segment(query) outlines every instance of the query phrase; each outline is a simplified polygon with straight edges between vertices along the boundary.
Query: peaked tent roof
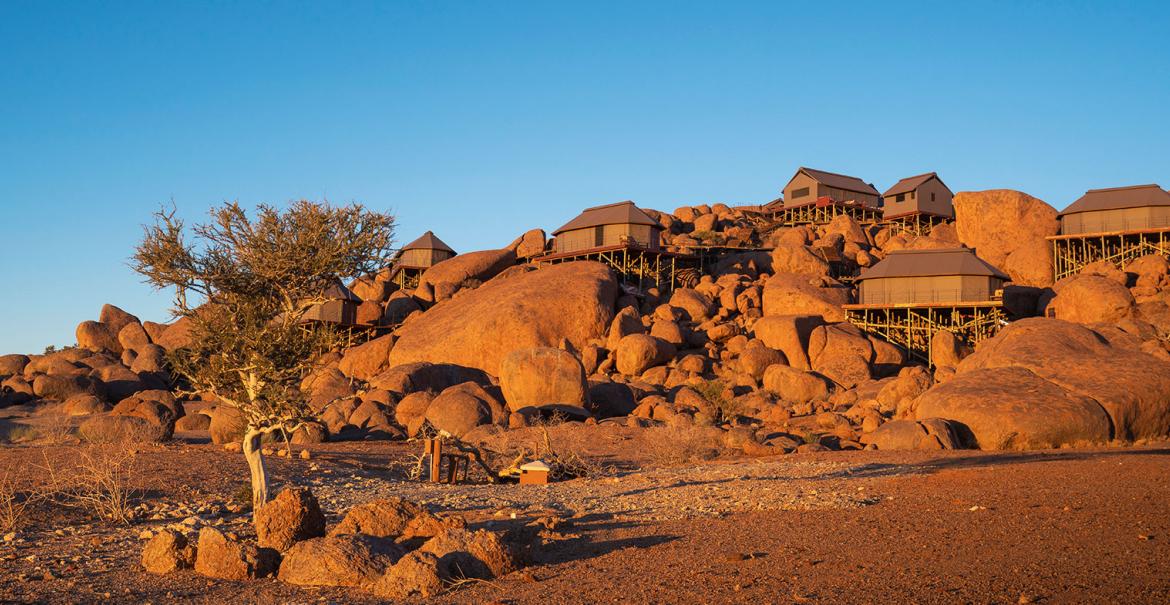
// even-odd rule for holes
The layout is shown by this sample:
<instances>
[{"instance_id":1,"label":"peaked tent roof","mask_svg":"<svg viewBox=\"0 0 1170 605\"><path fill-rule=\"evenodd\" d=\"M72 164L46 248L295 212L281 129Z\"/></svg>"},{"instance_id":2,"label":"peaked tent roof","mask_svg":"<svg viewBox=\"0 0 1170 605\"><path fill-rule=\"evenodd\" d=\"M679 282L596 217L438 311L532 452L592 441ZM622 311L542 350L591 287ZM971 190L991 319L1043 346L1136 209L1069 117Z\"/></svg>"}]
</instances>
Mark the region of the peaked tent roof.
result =
<instances>
[{"instance_id":1,"label":"peaked tent roof","mask_svg":"<svg viewBox=\"0 0 1170 605\"><path fill-rule=\"evenodd\" d=\"M330 300L340 300L361 303L362 301L360 298L338 280L326 287L322 293L324 297Z\"/></svg>"},{"instance_id":2,"label":"peaked tent roof","mask_svg":"<svg viewBox=\"0 0 1170 605\"><path fill-rule=\"evenodd\" d=\"M1084 212L1112 210L1151 206L1170 206L1170 192L1163 190L1156 184L1089 190L1080 198L1059 213L1059 216Z\"/></svg>"},{"instance_id":3,"label":"peaked tent roof","mask_svg":"<svg viewBox=\"0 0 1170 605\"><path fill-rule=\"evenodd\" d=\"M612 224L635 224L648 225L661 228L661 225L636 206L631 200L622 202L588 208L578 216L555 231L553 235L566 231Z\"/></svg>"},{"instance_id":4,"label":"peaked tent roof","mask_svg":"<svg viewBox=\"0 0 1170 605\"><path fill-rule=\"evenodd\" d=\"M856 177L807 168L808 167L800 167L793 177L794 180L802 171L815 180L825 185L839 189L853 192L869 194L879 196L880 194L873 186Z\"/></svg>"},{"instance_id":5,"label":"peaked tent roof","mask_svg":"<svg viewBox=\"0 0 1170 605\"><path fill-rule=\"evenodd\" d=\"M884 260L861 272L856 281L877 278L914 277L928 277L954 275L986 276L1009 280L1009 276L977 256L974 249L967 248L948 248L950 249L899 250L891 252Z\"/></svg>"},{"instance_id":6,"label":"peaked tent roof","mask_svg":"<svg viewBox=\"0 0 1170 605\"><path fill-rule=\"evenodd\" d=\"M420 237L401 248L400 251L420 249L430 249L450 252L454 255L455 251L434 235L432 231L428 230Z\"/></svg>"},{"instance_id":7,"label":"peaked tent roof","mask_svg":"<svg viewBox=\"0 0 1170 605\"><path fill-rule=\"evenodd\" d=\"M884 193L882 197L887 197L909 192L915 190L922 185L933 178L938 179L949 192L949 188L941 180L935 172L931 172L923 174L904 178L900 180Z\"/></svg>"}]
</instances>

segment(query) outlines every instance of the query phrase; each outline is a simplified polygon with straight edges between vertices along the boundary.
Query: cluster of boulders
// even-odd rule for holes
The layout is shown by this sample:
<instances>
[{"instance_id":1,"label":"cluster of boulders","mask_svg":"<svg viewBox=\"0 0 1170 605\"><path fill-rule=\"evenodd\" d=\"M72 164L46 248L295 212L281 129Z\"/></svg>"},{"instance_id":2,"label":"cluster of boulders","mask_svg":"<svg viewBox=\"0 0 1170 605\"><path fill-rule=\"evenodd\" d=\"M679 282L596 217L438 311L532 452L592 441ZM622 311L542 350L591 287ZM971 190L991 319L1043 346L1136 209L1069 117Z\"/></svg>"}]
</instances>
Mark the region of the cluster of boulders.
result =
<instances>
[{"instance_id":1,"label":"cluster of boulders","mask_svg":"<svg viewBox=\"0 0 1170 605\"><path fill-rule=\"evenodd\" d=\"M435 429L468 440L554 416L592 422L615 417L636 426L684 424L720 427L746 453L773 453L814 448L1005 448L1044 447L1150 438L1170 433L1161 376L1170 368L1170 264L1159 254L1132 261L1124 272L1104 262L1054 284L1048 237L1058 231L1056 211L1036 198L1012 190L956 194L956 218L919 237L891 226L861 225L843 215L826 225L777 228L749 209L715 205L646 212L663 226L663 246L683 253L699 245L745 248L726 254L692 286L663 291L628 287L603 263L583 261L538 268L523 261L550 248L543 230L529 231L503 249L464 253L426 269L414 290L398 290L387 271L349 285L360 299L359 322L396 326L392 332L322 357L301 385L317 418L292 437L297 441L404 438ZM1004 302L1015 323L973 352L948 331L934 337L930 369L911 362L900 349L847 323L842 306L854 300L853 288L833 277L854 273L901 249L951 248L973 246L981 257L1012 275ZM116 404L109 415L137 417L149 422L171 410L180 430L207 429L217 444L240 440L239 414L210 397L177 403L150 389L162 386L162 351L182 345L183 325L143 324L110 306L98 321L78 326L78 349L45 356L0 358L6 398L52 397L86 410Z\"/></svg>"},{"instance_id":2,"label":"cluster of boulders","mask_svg":"<svg viewBox=\"0 0 1170 605\"><path fill-rule=\"evenodd\" d=\"M169 439L175 429L175 422L185 414L183 406L170 391L171 381L165 353L183 326L170 326L140 321L134 316L112 305L104 305L99 320L82 322L76 330L77 346L30 355L13 354L0 356L0 406L36 403L46 411L71 416L86 416L80 427L81 434L93 439L116 438L120 435L137 435L152 439Z\"/></svg>"},{"instance_id":3,"label":"cluster of boulders","mask_svg":"<svg viewBox=\"0 0 1170 605\"><path fill-rule=\"evenodd\" d=\"M327 522L314 495L307 488L287 488L254 514L255 541L209 526L202 527L195 540L174 528L163 529L151 537L142 553L142 565L149 573L166 574L189 568L206 577L233 580L246 580L274 575L280 581L301 586L336 586L361 588L384 598L430 597L455 582L468 579L491 579L519 570L529 547L519 547L507 534L484 529L470 530L462 516L436 516L415 503L396 498L368 502L350 509L339 523L327 531Z\"/></svg>"}]
</instances>

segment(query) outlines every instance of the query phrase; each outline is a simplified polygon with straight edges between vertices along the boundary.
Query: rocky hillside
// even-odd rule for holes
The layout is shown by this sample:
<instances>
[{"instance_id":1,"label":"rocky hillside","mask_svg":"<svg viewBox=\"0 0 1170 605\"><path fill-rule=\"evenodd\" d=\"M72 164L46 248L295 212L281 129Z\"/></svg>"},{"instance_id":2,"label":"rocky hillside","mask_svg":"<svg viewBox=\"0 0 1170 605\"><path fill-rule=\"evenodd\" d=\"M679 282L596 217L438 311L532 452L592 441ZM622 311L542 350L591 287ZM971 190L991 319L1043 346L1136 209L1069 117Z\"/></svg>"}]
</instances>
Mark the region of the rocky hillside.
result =
<instances>
[{"instance_id":1,"label":"rocky hillside","mask_svg":"<svg viewBox=\"0 0 1170 605\"><path fill-rule=\"evenodd\" d=\"M1162 256L1143 257L1125 271L1098 265L1053 285L1048 235L1057 233L1055 209L1018 191L962 192L955 197L956 219L920 238L840 217L823 227L776 228L752 212L719 204L648 213L664 227L664 245L684 252L701 245L751 249L727 254L691 287L664 292L626 288L604 264L581 261L537 269L524 261L547 247L543 231L529 231L505 248L462 254L428 269L413 292L396 291L384 274L359 280L350 288L362 299L358 321L395 327L392 332L324 357L302 386L320 420L295 436L297 440L400 439L430 427L473 441L552 416L592 422L615 418L632 426L707 425L723 429L726 443L753 456L822 449L1040 448L1148 439L1170 434L1170 267ZM165 351L184 345L185 326L151 324L107 304L97 319L77 326L77 347L47 354L0 356L0 403L42 413L87 415L81 430L151 427L164 439L176 428L209 429L216 443L238 440L238 415L209 396L176 398L168 389ZM947 334L936 336L934 370L910 363L900 349L845 322L841 305L853 300L853 288L830 277L873 265L894 250L969 246L1014 278L1004 300L1015 322L972 353ZM843 266L831 267L826 256L843 258Z\"/></svg>"}]
</instances>

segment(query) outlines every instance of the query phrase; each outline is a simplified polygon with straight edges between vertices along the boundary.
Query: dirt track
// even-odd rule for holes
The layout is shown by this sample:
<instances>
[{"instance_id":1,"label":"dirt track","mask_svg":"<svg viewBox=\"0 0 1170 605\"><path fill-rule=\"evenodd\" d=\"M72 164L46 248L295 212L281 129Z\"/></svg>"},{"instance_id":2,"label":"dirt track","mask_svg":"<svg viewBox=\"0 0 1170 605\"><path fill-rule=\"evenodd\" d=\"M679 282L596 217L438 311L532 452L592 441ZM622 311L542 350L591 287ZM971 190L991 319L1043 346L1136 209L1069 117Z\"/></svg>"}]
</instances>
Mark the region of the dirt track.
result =
<instances>
[{"instance_id":1,"label":"dirt track","mask_svg":"<svg viewBox=\"0 0 1170 605\"><path fill-rule=\"evenodd\" d=\"M534 567L494 582L468 585L438 600L447 603L745 602L944 603L1097 602L1166 603L1170 595L1170 449L1151 447L1111 450L1067 450L1026 454L841 452L793 455L765 460L723 461L687 468L627 471L616 479L580 480L519 497L515 487L461 487L457 493L437 491L450 488L394 482L399 472L385 463L407 455L406 444L371 443L323 445L311 462L280 460L273 464L277 477L304 476L312 463L332 477L317 489L351 503L393 491L465 511L481 524L508 524L559 509L570 519L537 553ZM86 524L78 512L55 511L48 522L25 533L23 543L0 543L0 597L9 602L58 602L360 602L373 601L361 592L341 589L302 590L269 579L248 583L211 581L188 572L163 577L149 576L137 568L141 529L181 520L189 511L178 511L128 527L108 529ZM243 461L213 446L181 445L143 452L144 470L155 479L149 494L156 501L227 501L240 481L221 472ZM20 465L43 458L39 448L0 449L0 463ZM776 497L767 510L741 513L769 493L809 495L798 507ZM224 523L244 523L227 515Z\"/></svg>"}]
</instances>

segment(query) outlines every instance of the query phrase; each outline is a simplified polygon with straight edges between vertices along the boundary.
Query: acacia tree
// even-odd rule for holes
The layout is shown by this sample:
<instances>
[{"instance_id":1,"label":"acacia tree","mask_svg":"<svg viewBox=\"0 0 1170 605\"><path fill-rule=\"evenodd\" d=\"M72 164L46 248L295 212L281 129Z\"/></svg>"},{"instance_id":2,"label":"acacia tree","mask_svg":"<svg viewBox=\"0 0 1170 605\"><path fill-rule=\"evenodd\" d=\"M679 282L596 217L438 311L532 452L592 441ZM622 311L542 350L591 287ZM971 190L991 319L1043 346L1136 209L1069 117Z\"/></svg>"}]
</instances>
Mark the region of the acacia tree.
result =
<instances>
[{"instance_id":1,"label":"acacia tree","mask_svg":"<svg viewBox=\"0 0 1170 605\"><path fill-rule=\"evenodd\" d=\"M250 470L254 511L268 502L268 478L260 445L264 436L279 431L293 434L310 415L307 398L299 387L320 354L341 347L346 336L334 325L304 319L310 309L327 301L326 290L342 279L371 274L386 266L392 253L394 218L388 214L370 211L358 204L337 207L301 200L283 211L267 205L258 206L252 218L235 202L210 209L211 221L188 228L172 209L156 213L132 259L132 267L157 289L175 288L175 315L189 324L189 344L168 355L174 371L195 390L213 393L223 404L237 408L245 425L242 448Z\"/></svg>"}]
</instances>

